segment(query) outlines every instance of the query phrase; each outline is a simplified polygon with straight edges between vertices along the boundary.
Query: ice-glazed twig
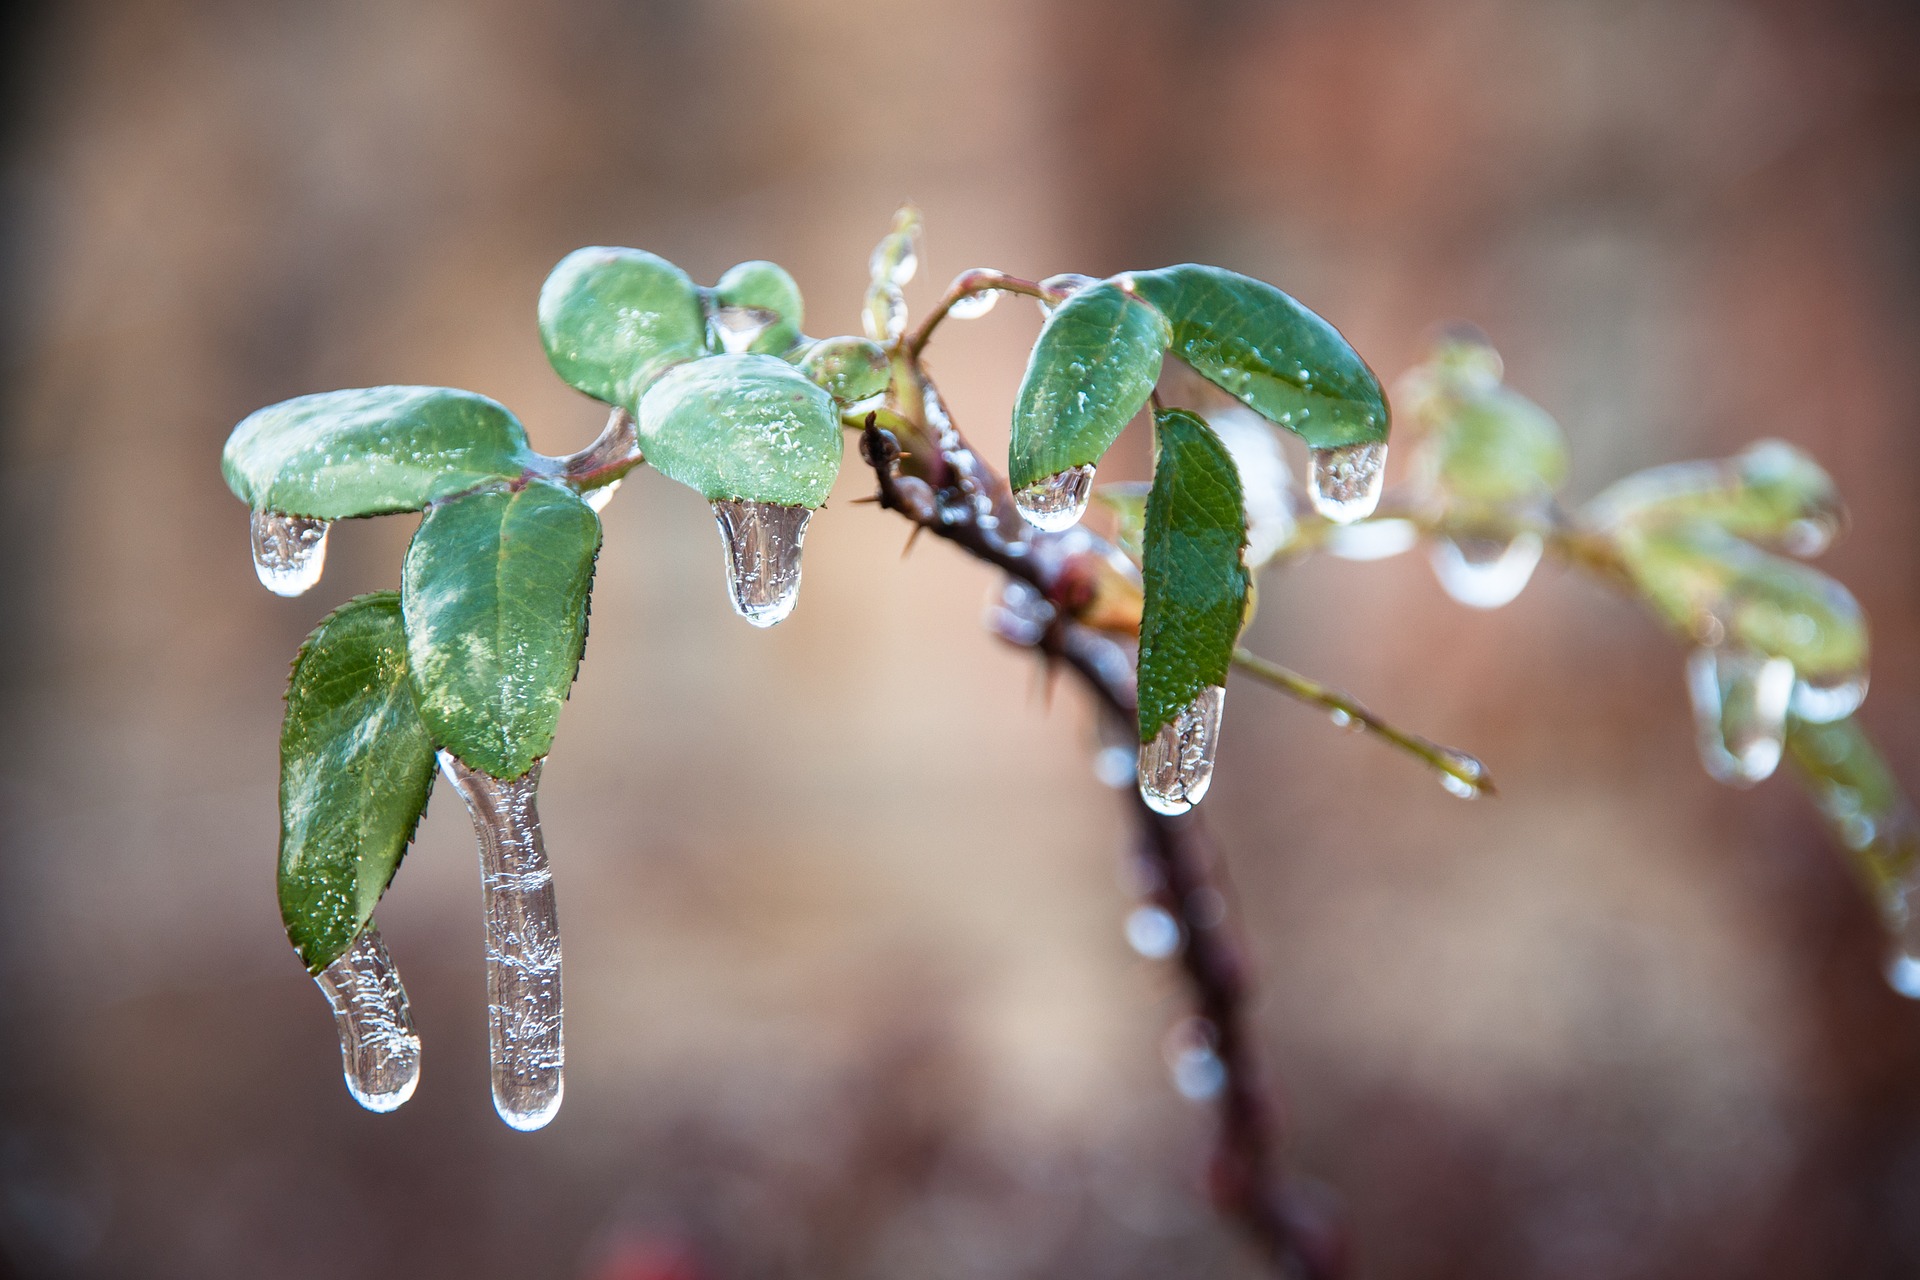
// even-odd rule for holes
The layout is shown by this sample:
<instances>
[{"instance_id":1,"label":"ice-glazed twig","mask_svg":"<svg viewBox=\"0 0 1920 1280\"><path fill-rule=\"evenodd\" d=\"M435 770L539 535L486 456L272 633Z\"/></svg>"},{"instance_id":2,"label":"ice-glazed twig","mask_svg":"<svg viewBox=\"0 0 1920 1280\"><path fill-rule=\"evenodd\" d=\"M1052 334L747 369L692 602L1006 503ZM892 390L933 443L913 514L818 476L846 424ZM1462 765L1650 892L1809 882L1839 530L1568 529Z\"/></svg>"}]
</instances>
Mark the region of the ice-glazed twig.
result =
<instances>
[{"instance_id":1,"label":"ice-glazed twig","mask_svg":"<svg viewBox=\"0 0 1920 1280\"><path fill-rule=\"evenodd\" d=\"M517 780L500 780L472 768L444 749L438 754L442 771L467 802L479 845L486 931L492 1093L497 1112L507 1124L522 1131L547 1125L560 1108L563 1089L561 949L552 876L545 853L535 801L542 761Z\"/></svg>"}]
</instances>

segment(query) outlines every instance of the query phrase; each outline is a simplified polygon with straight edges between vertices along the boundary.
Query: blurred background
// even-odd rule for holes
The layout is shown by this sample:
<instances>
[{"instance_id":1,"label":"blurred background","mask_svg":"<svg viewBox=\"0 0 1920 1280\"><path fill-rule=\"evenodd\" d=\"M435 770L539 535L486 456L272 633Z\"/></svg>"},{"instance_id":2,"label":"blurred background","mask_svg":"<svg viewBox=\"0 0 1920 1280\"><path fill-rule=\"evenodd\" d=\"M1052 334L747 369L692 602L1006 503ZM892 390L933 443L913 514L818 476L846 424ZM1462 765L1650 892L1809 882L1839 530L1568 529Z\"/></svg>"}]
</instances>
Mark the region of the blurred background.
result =
<instances>
[{"instance_id":1,"label":"blurred background","mask_svg":"<svg viewBox=\"0 0 1920 1280\"><path fill-rule=\"evenodd\" d=\"M604 416L548 371L532 308L549 266L582 243L644 246L709 282L738 259L777 258L805 287L813 333L855 330L868 249L908 197L929 223L916 310L964 267L1099 273L1198 258L1274 280L1337 323L1386 378L1415 361L1434 321L1476 320L1505 352L1509 379L1567 425L1578 499L1627 471L1779 435L1814 452L1851 501L1853 534L1821 562L1859 595L1877 627L1868 722L1909 784L1920 780L1920 359L1920 22L1895 0L1206 0L713 0L270 4L130 0L15 11L4 95L4 758L0 758L0 1266L22 1277L1241 1277L1252 1263L1198 1190L1212 1119L1168 1086L1162 1040L1185 1006L1175 973L1125 946L1124 809L1092 776L1090 710L1070 684L1046 705L1030 661L979 630L991 574L867 506L856 467L813 527L797 615L765 634L730 614L713 523L696 494L643 473L608 508L590 648L541 795L567 942L568 1101L548 1130L511 1133L488 1104L476 865L465 815L443 787L380 915L426 1043L420 1092L394 1116L363 1113L342 1088L331 1018L282 937L273 891L280 692L300 636L348 595L395 584L411 518L342 524L321 587L293 602L259 589L217 451L246 412L301 392L399 381L467 386L509 403L549 453L584 445ZM1344 1198L1364 1277L1888 1277L1920 1274L1920 1010L1883 986L1877 918L1786 771L1749 794L1714 786L1695 761L1679 650L1632 606L1551 565L1502 612L1458 608L1414 554L1372 565L1319 560L1269 577L1250 644L1490 763L1503 796L1461 804L1423 771L1257 686L1237 687L1210 811L1258 962L1260 1036L1289 1102L1289 1161ZM994 454L1038 315L1018 299L942 335L933 362L961 425Z\"/></svg>"}]
</instances>

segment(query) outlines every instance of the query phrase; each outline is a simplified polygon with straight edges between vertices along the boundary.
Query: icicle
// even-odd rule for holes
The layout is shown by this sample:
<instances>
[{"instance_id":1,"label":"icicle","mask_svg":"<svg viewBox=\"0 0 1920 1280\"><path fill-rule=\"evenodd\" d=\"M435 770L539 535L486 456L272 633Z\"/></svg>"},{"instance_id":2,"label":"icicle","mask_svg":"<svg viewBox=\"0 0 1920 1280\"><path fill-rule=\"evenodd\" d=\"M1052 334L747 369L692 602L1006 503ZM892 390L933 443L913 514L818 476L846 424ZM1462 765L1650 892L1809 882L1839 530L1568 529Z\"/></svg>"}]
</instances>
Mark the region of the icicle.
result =
<instances>
[{"instance_id":1,"label":"icicle","mask_svg":"<svg viewBox=\"0 0 1920 1280\"><path fill-rule=\"evenodd\" d=\"M415 1031L405 991L376 925L370 920L348 950L314 978L332 1007L341 1046L343 1073L349 1093L366 1109L377 1112L394 1111L413 1095L420 1075L421 1041Z\"/></svg>"},{"instance_id":2,"label":"icicle","mask_svg":"<svg viewBox=\"0 0 1920 1280\"><path fill-rule=\"evenodd\" d=\"M962 320L978 318L992 311L1000 298L1000 291L996 289L983 289L955 300L949 308L947 313L949 317Z\"/></svg>"},{"instance_id":3,"label":"icicle","mask_svg":"<svg viewBox=\"0 0 1920 1280\"><path fill-rule=\"evenodd\" d=\"M1430 549L1430 560L1436 575L1448 595L1461 604L1483 609L1498 608L1512 601L1524 590L1543 554L1543 540L1534 532L1522 532L1510 540L1482 538L1440 538Z\"/></svg>"},{"instance_id":4,"label":"icicle","mask_svg":"<svg viewBox=\"0 0 1920 1280\"><path fill-rule=\"evenodd\" d=\"M255 511L251 517L251 545L256 572L262 584L278 595L289 597L301 595L315 585L322 576L330 521L289 515L273 511Z\"/></svg>"},{"instance_id":5,"label":"icicle","mask_svg":"<svg viewBox=\"0 0 1920 1280\"><path fill-rule=\"evenodd\" d=\"M1163 908L1153 904L1136 908L1126 919L1125 932L1130 948L1146 959L1164 959L1174 954L1180 945L1182 932L1179 923Z\"/></svg>"},{"instance_id":6,"label":"icicle","mask_svg":"<svg viewBox=\"0 0 1920 1280\"><path fill-rule=\"evenodd\" d=\"M1220 686L1209 686L1139 750L1139 790L1148 807L1167 816L1183 813L1201 801L1210 786L1215 762L1225 691Z\"/></svg>"},{"instance_id":7,"label":"icicle","mask_svg":"<svg viewBox=\"0 0 1920 1280\"><path fill-rule=\"evenodd\" d=\"M802 506L785 506L728 498L711 503L723 540L731 599L736 612L755 627L772 627L787 618L795 607L801 580L801 553L811 510Z\"/></svg>"},{"instance_id":8,"label":"icicle","mask_svg":"<svg viewBox=\"0 0 1920 1280\"><path fill-rule=\"evenodd\" d=\"M1095 466L1088 464L1062 471L1017 491L1014 495L1015 505L1028 524L1047 532L1060 532L1072 527L1079 522L1088 504L1095 474Z\"/></svg>"},{"instance_id":9,"label":"icicle","mask_svg":"<svg viewBox=\"0 0 1920 1280\"><path fill-rule=\"evenodd\" d=\"M542 761L517 780L502 781L473 769L444 749L438 755L442 771L466 801L478 836L486 930L492 1091L496 1109L507 1125L520 1130L540 1129L559 1111L563 1090L561 952L554 893L535 802Z\"/></svg>"},{"instance_id":10,"label":"icicle","mask_svg":"<svg viewBox=\"0 0 1920 1280\"><path fill-rule=\"evenodd\" d=\"M1736 648L1698 648L1688 657L1688 686L1695 714L1699 749L1706 771L1717 780L1740 788L1755 785L1773 773L1782 755L1785 723L1794 684L1792 662Z\"/></svg>"},{"instance_id":11,"label":"icicle","mask_svg":"<svg viewBox=\"0 0 1920 1280\"><path fill-rule=\"evenodd\" d=\"M1868 678L1864 673L1836 680L1818 681L1799 679L1794 686L1790 706L1791 714L1800 720L1812 723L1830 723L1852 714L1863 702L1868 689Z\"/></svg>"},{"instance_id":12,"label":"icicle","mask_svg":"<svg viewBox=\"0 0 1920 1280\"><path fill-rule=\"evenodd\" d=\"M1384 441L1311 450L1309 493L1316 510L1327 519L1344 524L1370 516L1377 506L1382 488L1387 447Z\"/></svg>"}]
</instances>

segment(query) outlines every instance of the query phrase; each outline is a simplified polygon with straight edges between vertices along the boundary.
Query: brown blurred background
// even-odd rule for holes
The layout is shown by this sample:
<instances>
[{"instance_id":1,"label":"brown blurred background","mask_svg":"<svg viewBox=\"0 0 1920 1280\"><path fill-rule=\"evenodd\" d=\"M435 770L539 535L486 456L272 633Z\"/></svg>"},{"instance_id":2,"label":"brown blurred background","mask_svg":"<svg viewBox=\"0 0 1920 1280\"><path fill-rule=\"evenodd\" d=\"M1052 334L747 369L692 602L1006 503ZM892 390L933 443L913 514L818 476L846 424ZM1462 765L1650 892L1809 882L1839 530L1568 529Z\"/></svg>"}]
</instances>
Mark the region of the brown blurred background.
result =
<instances>
[{"instance_id":1,"label":"brown blurred background","mask_svg":"<svg viewBox=\"0 0 1920 1280\"><path fill-rule=\"evenodd\" d=\"M270 4L136 1L47 7L12 29L4 175L4 861L0 863L0 1265L23 1277L1133 1277L1251 1273L1196 1189L1211 1118L1167 1087L1160 1041L1183 1007L1173 974L1126 949L1121 810L1089 773L1089 710L1069 687L1046 709L1029 662L979 631L988 573L864 507L856 468L813 529L798 614L764 635L730 615L711 521L695 494L642 475L609 507L590 649L542 795L566 928L567 1105L547 1131L510 1133L488 1105L475 864L464 814L442 793L380 916L427 1045L419 1094L395 1116L365 1114L346 1096L326 1007L284 943L272 894L279 693L298 638L347 595L395 584L410 519L341 525L322 586L296 602L260 590L216 456L230 426L256 406L308 391L395 381L463 385L507 401L550 453L584 444L602 417L547 370L532 311L546 269L577 244L638 244L710 281L736 259L776 257L799 276L817 334L853 329L868 248L906 197L930 224L917 308L958 269L988 264L1030 276L1211 260L1276 281L1337 322L1385 376L1408 365L1433 321L1471 317L1506 351L1510 379L1568 425L1580 498L1625 471L1781 435L1814 451L1850 497L1855 530L1823 563L1855 589L1877 625L1870 723L1909 783L1919 781L1920 31L1909 3L1585 0L1046 1L718 0ZM1268 579L1251 644L1491 762L1504 797L1462 805L1423 772L1252 685L1237 689L1211 811L1260 965L1259 1027L1290 1102L1290 1159L1345 1198L1365 1277L1886 1277L1920 1275L1920 1010L1883 987L1875 916L1785 775L1745 795L1715 787L1694 761L1678 650L1630 606L1552 566L1498 614L1454 607L1417 554L1378 564L1316 563ZM1037 315L1012 301L942 337L935 363L962 425L995 451Z\"/></svg>"}]
</instances>

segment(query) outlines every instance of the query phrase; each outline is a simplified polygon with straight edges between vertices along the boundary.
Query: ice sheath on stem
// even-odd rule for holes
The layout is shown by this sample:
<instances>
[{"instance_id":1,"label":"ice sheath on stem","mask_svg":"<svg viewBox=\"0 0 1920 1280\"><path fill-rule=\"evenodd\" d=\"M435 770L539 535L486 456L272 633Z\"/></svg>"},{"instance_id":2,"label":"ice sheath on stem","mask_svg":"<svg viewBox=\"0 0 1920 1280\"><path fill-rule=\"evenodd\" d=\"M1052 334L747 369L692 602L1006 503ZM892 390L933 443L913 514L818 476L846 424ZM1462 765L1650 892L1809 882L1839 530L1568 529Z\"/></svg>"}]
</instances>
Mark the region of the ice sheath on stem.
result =
<instances>
[{"instance_id":1,"label":"ice sheath on stem","mask_svg":"<svg viewBox=\"0 0 1920 1280\"><path fill-rule=\"evenodd\" d=\"M472 768L444 749L438 754L442 771L467 802L479 845L486 931L492 1093L497 1112L509 1126L525 1131L547 1125L561 1106L563 1087L561 952L554 891L535 802L542 761L518 779L500 780Z\"/></svg>"},{"instance_id":2,"label":"ice sheath on stem","mask_svg":"<svg viewBox=\"0 0 1920 1280\"><path fill-rule=\"evenodd\" d=\"M343 1073L348 1090L363 1107L375 1112L394 1111L412 1096L419 1079L422 1045L413 1025L408 1000L398 974L375 924L370 920L346 951L314 977L333 1009L341 1047Z\"/></svg>"}]
</instances>

